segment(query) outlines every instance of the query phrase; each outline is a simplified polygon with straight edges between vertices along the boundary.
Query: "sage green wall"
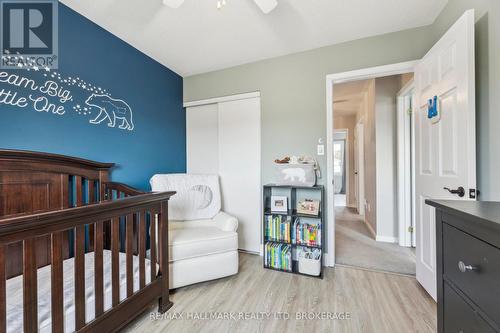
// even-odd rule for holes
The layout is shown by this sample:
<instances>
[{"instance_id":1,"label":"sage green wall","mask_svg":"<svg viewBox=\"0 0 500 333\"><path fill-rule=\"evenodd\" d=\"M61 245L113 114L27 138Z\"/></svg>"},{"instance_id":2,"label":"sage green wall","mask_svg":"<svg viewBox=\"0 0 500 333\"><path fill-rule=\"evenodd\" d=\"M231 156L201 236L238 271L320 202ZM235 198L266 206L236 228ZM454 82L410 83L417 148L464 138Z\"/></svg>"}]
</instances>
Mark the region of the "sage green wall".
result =
<instances>
[{"instance_id":1,"label":"sage green wall","mask_svg":"<svg viewBox=\"0 0 500 333\"><path fill-rule=\"evenodd\" d=\"M434 40L438 40L449 27L468 9L475 9L476 22L475 26L476 76L476 117L477 145L477 163L478 187L481 191L480 200L500 201L500 178L498 174L500 167L500 67L500 0L450 0L432 26Z\"/></svg>"},{"instance_id":2,"label":"sage green wall","mask_svg":"<svg viewBox=\"0 0 500 333\"><path fill-rule=\"evenodd\" d=\"M190 101L254 91L261 91L262 125L262 172L263 182L273 181L273 160L287 154L316 156L322 170L322 178L317 181L322 185L326 180L326 157L316 155L316 147L319 138L326 139L326 75L334 73L381 65L413 60L421 58L432 45L431 31L429 27L414 29L368 38L271 59L204 74L184 78L184 101Z\"/></svg>"},{"instance_id":3,"label":"sage green wall","mask_svg":"<svg viewBox=\"0 0 500 333\"><path fill-rule=\"evenodd\" d=\"M474 8L476 12L477 130L478 140L478 186L481 192L480 200L500 200L500 178L494 173L500 169L500 100L500 53L500 0L450 0L433 25L353 41L207 73L184 78L184 102L254 91L261 91L262 125L262 174L263 182L273 181L273 159L287 154L316 156L322 170L322 178L318 180L319 185L326 182L326 159L315 155L318 138L326 138L326 99L325 78L328 74L418 59L422 57L442 35L467 9Z\"/></svg>"}]
</instances>

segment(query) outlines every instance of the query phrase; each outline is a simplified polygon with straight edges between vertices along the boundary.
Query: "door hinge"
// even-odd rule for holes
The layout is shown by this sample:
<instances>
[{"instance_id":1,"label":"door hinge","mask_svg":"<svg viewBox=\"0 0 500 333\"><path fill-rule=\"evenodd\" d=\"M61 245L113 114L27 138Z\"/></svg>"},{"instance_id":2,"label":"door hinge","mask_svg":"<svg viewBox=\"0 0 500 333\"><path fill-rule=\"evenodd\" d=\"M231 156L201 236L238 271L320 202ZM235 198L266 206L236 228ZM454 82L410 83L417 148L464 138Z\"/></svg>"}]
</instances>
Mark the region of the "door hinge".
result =
<instances>
[{"instance_id":1,"label":"door hinge","mask_svg":"<svg viewBox=\"0 0 500 333\"><path fill-rule=\"evenodd\" d=\"M414 232L414 228L411 226L409 227L408 228L408 232L413 233Z\"/></svg>"}]
</instances>

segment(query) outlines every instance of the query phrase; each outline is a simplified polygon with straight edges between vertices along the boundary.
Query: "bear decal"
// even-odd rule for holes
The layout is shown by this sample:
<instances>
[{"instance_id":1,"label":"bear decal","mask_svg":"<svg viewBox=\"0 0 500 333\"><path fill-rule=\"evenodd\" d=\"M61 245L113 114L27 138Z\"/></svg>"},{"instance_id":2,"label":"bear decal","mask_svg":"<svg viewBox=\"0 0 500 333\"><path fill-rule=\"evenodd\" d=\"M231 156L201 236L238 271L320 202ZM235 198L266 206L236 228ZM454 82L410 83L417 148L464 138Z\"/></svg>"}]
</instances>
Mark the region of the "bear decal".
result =
<instances>
[{"instance_id":1,"label":"bear decal","mask_svg":"<svg viewBox=\"0 0 500 333\"><path fill-rule=\"evenodd\" d=\"M284 175L284 180L292 182L296 182L296 177L299 183L304 183L306 182L306 172L304 169L300 168L286 168L288 169L283 169L282 172Z\"/></svg>"},{"instance_id":2,"label":"bear decal","mask_svg":"<svg viewBox=\"0 0 500 333\"><path fill-rule=\"evenodd\" d=\"M109 127L115 127L117 119L122 121L118 128L132 131L134 128L132 117L133 115L130 106L123 100L111 98L110 96L102 94L93 94L84 102L89 106L98 108L100 111L97 117L89 121L92 124L99 124L107 119Z\"/></svg>"}]
</instances>

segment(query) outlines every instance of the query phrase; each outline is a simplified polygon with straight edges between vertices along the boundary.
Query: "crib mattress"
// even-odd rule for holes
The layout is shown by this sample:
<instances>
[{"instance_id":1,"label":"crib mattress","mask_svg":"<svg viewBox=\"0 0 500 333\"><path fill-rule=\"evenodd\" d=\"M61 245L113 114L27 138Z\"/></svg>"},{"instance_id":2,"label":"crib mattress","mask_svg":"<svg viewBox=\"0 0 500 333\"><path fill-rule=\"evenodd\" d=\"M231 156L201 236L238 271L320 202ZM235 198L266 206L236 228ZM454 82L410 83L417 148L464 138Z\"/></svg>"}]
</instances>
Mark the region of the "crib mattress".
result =
<instances>
[{"instance_id":1,"label":"crib mattress","mask_svg":"<svg viewBox=\"0 0 500 333\"><path fill-rule=\"evenodd\" d=\"M7 290L7 297L6 301L7 309L7 332L23 332L23 282L22 275L7 280L6 284ZM38 322L39 332L51 332L51 266L46 266L38 270ZM63 261L64 304L65 322L64 332L70 332L75 331L74 274L74 258ZM85 284L86 306L86 322L90 322L95 318L94 283L94 252L85 254ZM105 249L103 255L104 289L104 311L110 309L112 304L111 271L111 251ZM123 252L119 254L120 266L120 300L126 299L126 256ZM134 292L139 290L139 260L137 256L133 256L134 280ZM150 283L150 261L146 259L146 284Z\"/></svg>"}]
</instances>

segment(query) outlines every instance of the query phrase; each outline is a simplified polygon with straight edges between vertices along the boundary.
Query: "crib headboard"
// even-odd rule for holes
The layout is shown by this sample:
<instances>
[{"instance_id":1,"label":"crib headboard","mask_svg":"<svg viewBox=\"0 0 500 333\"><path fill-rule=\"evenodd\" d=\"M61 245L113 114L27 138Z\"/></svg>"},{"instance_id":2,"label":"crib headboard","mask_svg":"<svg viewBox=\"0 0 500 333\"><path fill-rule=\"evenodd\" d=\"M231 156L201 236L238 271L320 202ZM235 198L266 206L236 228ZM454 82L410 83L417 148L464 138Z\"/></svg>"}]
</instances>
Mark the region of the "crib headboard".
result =
<instances>
[{"instance_id":1,"label":"crib headboard","mask_svg":"<svg viewBox=\"0 0 500 333\"><path fill-rule=\"evenodd\" d=\"M0 217L22 214L28 214L43 211L57 210L89 203L97 202L103 195L103 183L108 180L109 170L115 165L111 163L100 163L78 158L39 152L0 149ZM77 191L84 191L83 202L77 202L76 198L81 196L76 195Z\"/></svg>"},{"instance_id":2,"label":"crib headboard","mask_svg":"<svg viewBox=\"0 0 500 333\"><path fill-rule=\"evenodd\" d=\"M104 183L108 181L110 169L115 165L111 163L101 163L78 158L39 152L0 149L0 219L19 215L36 213L44 211L58 210L97 202L104 198ZM7 265L7 276L13 276L19 273L19 262L22 262L22 244L9 245L8 251L9 259ZM38 239L37 244L37 262L41 267L50 263L50 239Z\"/></svg>"}]
</instances>

